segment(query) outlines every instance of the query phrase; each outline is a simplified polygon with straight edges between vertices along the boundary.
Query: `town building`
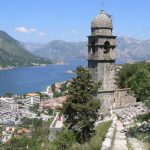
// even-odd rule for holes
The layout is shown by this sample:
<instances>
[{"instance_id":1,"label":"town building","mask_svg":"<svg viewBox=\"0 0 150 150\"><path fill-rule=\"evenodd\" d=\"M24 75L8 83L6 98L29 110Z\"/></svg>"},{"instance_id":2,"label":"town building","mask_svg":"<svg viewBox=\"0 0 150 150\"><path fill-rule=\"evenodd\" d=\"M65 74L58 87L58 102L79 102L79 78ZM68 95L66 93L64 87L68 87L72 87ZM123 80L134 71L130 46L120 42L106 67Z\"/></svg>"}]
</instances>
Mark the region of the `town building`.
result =
<instances>
[{"instance_id":1,"label":"town building","mask_svg":"<svg viewBox=\"0 0 150 150\"><path fill-rule=\"evenodd\" d=\"M0 109L4 109L5 111L14 112L12 111L17 111L18 109L18 105L16 100L12 98L6 97L1 97L0 100Z\"/></svg>"},{"instance_id":2,"label":"town building","mask_svg":"<svg viewBox=\"0 0 150 150\"><path fill-rule=\"evenodd\" d=\"M40 102L40 95L36 93L29 93L26 95L26 99L25 102L26 106L33 106L33 105L41 103Z\"/></svg>"},{"instance_id":3,"label":"town building","mask_svg":"<svg viewBox=\"0 0 150 150\"><path fill-rule=\"evenodd\" d=\"M39 110L42 111L45 109L49 109L53 110L62 109L64 101L65 102L67 98L67 96L63 96L61 97L55 98L42 101L39 105Z\"/></svg>"},{"instance_id":4,"label":"town building","mask_svg":"<svg viewBox=\"0 0 150 150\"><path fill-rule=\"evenodd\" d=\"M122 90L118 90L115 84L115 66L116 54L115 50L116 46L116 38L117 37L112 34L113 27L112 20L111 16L107 14L103 9L98 16L94 18L94 19L91 24L91 34L88 38L88 67L91 74L92 80L95 82L100 82L101 86L99 87L98 92L96 97L100 100L101 104L101 111L106 112L111 109L119 108L121 107L128 106L135 103L136 99L130 95L128 95L128 90L124 89Z\"/></svg>"}]
</instances>

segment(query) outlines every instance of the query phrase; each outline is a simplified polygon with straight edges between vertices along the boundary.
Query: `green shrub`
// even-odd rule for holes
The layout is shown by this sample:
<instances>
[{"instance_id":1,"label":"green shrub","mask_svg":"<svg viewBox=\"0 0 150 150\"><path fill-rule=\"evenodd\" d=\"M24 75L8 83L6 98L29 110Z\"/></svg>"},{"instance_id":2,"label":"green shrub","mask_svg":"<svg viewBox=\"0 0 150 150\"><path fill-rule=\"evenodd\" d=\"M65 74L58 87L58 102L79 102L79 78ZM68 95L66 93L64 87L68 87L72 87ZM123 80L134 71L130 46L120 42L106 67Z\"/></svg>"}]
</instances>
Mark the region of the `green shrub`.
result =
<instances>
[{"instance_id":1,"label":"green shrub","mask_svg":"<svg viewBox=\"0 0 150 150\"><path fill-rule=\"evenodd\" d=\"M82 144L76 144L69 150L100 150L102 145L102 143L104 140L106 134L112 122L110 121L106 122L104 122L97 127L96 128L96 133L91 139L89 142L81 145Z\"/></svg>"},{"instance_id":2,"label":"green shrub","mask_svg":"<svg viewBox=\"0 0 150 150\"><path fill-rule=\"evenodd\" d=\"M63 129L56 134L56 138L53 142L53 143L57 149L58 150L70 150L70 147L74 144L76 140L75 141L75 136L73 132L65 128Z\"/></svg>"},{"instance_id":3,"label":"green shrub","mask_svg":"<svg viewBox=\"0 0 150 150\"><path fill-rule=\"evenodd\" d=\"M150 143L150 130L143 132L139 130L138 126L133 126L135 127L130 128L128 132L128 135L136 138L145 142ZM145 113L147 114L142 115L137 118L137 122L139 122L148 121L150 118L150 113Z\"/></svg>"},{"instance_id":4,"label":"green shrub","mask_svg":"<svg viewBox=\"0 0 150 150\"><path fill-rule=\"evenodd\" d=\"M148 113L147 113L143 115L141 115L137 118L138 122L148 121L150 118L150 112Z\"/></svg>"}]
</instances>

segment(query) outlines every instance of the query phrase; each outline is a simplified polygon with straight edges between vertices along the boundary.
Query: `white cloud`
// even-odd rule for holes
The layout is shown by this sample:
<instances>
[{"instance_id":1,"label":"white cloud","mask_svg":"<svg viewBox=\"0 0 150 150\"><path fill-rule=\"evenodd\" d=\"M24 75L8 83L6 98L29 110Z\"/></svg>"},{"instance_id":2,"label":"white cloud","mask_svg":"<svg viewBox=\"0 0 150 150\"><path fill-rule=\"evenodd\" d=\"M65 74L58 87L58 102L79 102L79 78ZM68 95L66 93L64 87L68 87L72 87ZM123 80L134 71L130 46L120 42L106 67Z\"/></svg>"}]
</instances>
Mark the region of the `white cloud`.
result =
<instances>
[{"instance_id":1,"label":"white cloud","mask_svg":"<svg viewBox=\"0 0 150 150\"><path fill-rule=\"evenodd\" d=\"M78 34L78 35L82 33L74 29L73 29L70 31L74 34Z\"/></svg>"},{"instance_id":2,"label":"white cloud","mask_svg":"<svg viewBox=\"0 0 150 150\"><path fill-rule=\"evenodd\" d=\"M17 32L27 33L36 32L37 32L37 29L33 28L20 27L16 27L14 30Z\"/></svg>"},{"instance_id":3,"label":"white cloud","mask_svg":"<svg viewBox=\"0 0 150 150\"><path fill-rule=\"evenodd\" d=\"M37 35L41 36L45 36L47 34L44 32L37 32Z\"/></svg>"},{"instance_id":4,"label":"white cloud","mask_svg":"<svg viewBox=\"0 0 150 150\"><path fill-rule=\"evenodd\" d=\"M39 36L44 36L47 34L44 32L39 32L36 28L32 28L20 27L16 27L14 30L14 31L24 33L34 33Z\"/></svg>"},{"instance_id":5,"label":"white cloud","mask_svg":"<svg viewBox=\"0 0 150 150\"><path fill-rule=\"evenodd\" d=\"M29 31L27 28L23 27L16 27L14 30L17 32L28 33Z\"/></svg>"}]
</instances>

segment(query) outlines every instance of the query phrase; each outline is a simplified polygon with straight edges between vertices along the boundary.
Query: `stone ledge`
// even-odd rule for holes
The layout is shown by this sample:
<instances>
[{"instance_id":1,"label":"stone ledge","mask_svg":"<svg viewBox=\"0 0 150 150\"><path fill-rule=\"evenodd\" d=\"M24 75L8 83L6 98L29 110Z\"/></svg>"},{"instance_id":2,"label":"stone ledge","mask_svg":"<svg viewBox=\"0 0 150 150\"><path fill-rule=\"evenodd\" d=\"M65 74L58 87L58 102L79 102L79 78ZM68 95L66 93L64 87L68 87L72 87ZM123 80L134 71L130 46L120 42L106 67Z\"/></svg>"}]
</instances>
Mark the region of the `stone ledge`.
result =
<instances>
[{"instance_id":1,"label":"stone ledge","mask_svg":"<svg viewBox=\"0 0 150 150\"><path fill-rule=\"evenodd\" d=\"M111 150L112 145L113 141L113 138L115 134L116 127L116 123L114 122L113 122L108 130L107 134L106 135L105 139L102 144L101 150Z\"/></svg>"}]
</instances>

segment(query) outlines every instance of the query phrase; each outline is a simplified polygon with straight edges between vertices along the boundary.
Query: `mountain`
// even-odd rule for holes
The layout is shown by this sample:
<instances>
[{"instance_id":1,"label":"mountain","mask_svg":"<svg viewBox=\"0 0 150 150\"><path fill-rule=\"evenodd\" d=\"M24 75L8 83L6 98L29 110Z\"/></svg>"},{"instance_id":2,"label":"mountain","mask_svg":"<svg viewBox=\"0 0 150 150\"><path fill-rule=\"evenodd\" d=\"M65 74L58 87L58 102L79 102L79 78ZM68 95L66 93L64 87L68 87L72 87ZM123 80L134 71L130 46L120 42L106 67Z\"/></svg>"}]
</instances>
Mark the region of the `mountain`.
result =
<instances>
[{"instance_id":1,"label":"mountain","mask_svg":"<svg viewBox=\"0 0 150 150\"><path fill-rule=\"evenodd\" d=\"M23 44L25 48L29 50L29 51L33 53L34 51L43 47L44 45L44 43L30 42L22 42L22 46Z\"/></svg>"},{"instance_id":2,"label":"mountain","mask_svg":"<svg viewBox=\"0 0 150 150\"><path fill-rule=\"evenodd\" d=\"M59 60L78 59L86 59L88 50L87 49L87 42L68 42L56 40L54 41L52 41L36 50L34 52L35 55L40 56L54 60ZM143 41L128 37L118 37L117 40L117 49L116 47L117 55L117 62L121 62L136 61L150 60L150 40L145 40Z\"/></svg>"},{"instance_id":3,"label":"mountain","mask_svg":"<svg viewBox=\"0 0 150 150\"><path fill-rule=\"evenodd\" d=\"M138 40L133 38L125 37L121 37L117 38L117 58L118 60L123 62L132 61L142 61L146 60L149 61L150 59L150 40Z\"/></svg>"},{"instance_id":4,"label":"mountain","mask_svg":"<svg viewBox=\"0 0 150 150\"><path fill-rule=\"evenodd\" d=\"M40 56L48 58L52 60L66 60L81 59L85 59L87 56L87 42L68 42L57 40L53 41L52 41L35 51L34 50L34 54Z\"/></svg>"},{"instance_id":5,"label":"mountain","mask_svg":"<svg viewBox=\"0 0 150 150\"><path fill-rule=\"evenodd\" d=\"M5 32L0 30L0 66L9 66L7 65L14 66L23 66L37 64L47 64L52 62L47 59L43 58L34 55L26 49L21 43L13 38Z\"/></svg>"}]
</instances>

